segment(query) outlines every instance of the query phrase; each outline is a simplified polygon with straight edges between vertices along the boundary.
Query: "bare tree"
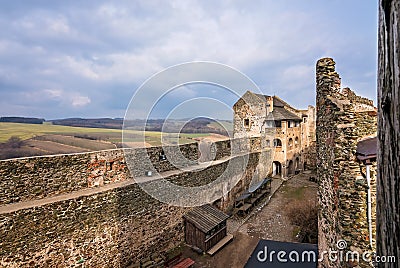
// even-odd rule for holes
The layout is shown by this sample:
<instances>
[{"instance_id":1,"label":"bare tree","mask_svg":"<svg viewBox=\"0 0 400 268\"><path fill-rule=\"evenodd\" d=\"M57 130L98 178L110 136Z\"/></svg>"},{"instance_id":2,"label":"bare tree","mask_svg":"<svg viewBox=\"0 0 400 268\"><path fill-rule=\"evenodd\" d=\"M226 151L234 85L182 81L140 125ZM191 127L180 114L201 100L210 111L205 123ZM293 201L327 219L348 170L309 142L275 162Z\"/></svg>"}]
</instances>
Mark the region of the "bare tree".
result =
<instances>
[{"instance_id":1,"label":"bare tree","mask_svg":"<svg viewBox=\"0 0 400 268\"><path fill-rule=\"evenodd\" d=\"M14 136L10 137L6 143L6 147L11 148L19 148L23 145L23 141L18 137L17 136Z\"/></svg>"},{"instance_id":2,"label":"bare tree","mask_svg":"<svg viewBox=\"0 0 400 268\"><path fill-rule=\"evenodd\" d=\"M379 109L378 118L378 164L377 187L377 252L378 256L396 256L396 263L379 263L379 267L399 267L400 255L400 169L399 167L400 159L400 97L399 93L400 79L400 1L396 0L380 0L379 5L379 13L378 78L378 105Z\"/></svg>"},{"instance_id":3,"label":"bare tree","mask_svg":"<svg viewBox=\"0 0 400 268\"><path fill-rule=\"evenodd\" d=\"M317 243L318 231L318 207L316 201L304 200L298 202L294 202L289 205L287 210L287 214L291 223L292 224L298 226L300 229L301 234L303 238L301 242L313 243Z\"/></svg>"}]
</instances>

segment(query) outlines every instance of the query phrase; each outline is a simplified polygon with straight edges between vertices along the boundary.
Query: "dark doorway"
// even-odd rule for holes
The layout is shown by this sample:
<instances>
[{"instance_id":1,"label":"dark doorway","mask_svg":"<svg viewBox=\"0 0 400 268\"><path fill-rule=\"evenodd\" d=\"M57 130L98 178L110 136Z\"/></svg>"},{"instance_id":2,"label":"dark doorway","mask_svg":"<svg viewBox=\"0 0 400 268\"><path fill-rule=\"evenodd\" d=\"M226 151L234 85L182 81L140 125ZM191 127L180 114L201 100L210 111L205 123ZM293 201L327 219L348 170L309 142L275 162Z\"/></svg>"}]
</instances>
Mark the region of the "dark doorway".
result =
<instances>
[{"instance_id":1,"label":"dark doorway","mask_svg":"<svg viewBox=\"0 0 400 268\"><path fill-rule=\"evenodd\" d=\"M280 162L276 161L274 161L273 164L272 172L272 176L281 176L282 172L282 166Z\"/></svg>"},{"instance_id":2,"label":"dark doorway","mask_svg":"<svg viewBox=\"0 0 400 268\"><path fill-rule=\"evenodd\" d=\"M288 175L292 175L294 172L294 165L292 160L289 161L288 170Z\"/></svg>"}]
</instances>

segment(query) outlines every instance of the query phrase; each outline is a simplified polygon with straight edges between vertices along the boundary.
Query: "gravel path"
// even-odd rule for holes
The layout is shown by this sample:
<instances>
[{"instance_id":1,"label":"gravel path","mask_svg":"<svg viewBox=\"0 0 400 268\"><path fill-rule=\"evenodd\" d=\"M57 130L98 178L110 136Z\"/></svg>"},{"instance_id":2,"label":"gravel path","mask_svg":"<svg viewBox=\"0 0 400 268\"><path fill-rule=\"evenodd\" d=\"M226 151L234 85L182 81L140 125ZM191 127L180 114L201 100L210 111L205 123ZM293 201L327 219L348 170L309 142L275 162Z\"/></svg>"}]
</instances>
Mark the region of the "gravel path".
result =
<instances>
[{"instance_id":1,"label":"gravel path","mask_svg":"<svg viewBox=\"0 0 400 268\"><path fill-rule=\"evenodd\" d=\"M190 250L186 250L184 254L189 256L196 261L195 267L226 268L224 267L240 268L244 266L260 239L267 239L279 241L296 242L296 227L291 225L286 215L286 211L289 204L300 200L316 200L317 196L317 184L308 180L309 176L316 176L310 173L308 174L300 174L293 177L287 181L283 181L279 179L274 179L272 187L274 192L273 196L268 202L268 197L259 208L255 208L251 214L244 219L234 217L228 220L228 231L234 234L234 240L212 257L204 255L200 256Z\"/></svg>"}]
</instances>

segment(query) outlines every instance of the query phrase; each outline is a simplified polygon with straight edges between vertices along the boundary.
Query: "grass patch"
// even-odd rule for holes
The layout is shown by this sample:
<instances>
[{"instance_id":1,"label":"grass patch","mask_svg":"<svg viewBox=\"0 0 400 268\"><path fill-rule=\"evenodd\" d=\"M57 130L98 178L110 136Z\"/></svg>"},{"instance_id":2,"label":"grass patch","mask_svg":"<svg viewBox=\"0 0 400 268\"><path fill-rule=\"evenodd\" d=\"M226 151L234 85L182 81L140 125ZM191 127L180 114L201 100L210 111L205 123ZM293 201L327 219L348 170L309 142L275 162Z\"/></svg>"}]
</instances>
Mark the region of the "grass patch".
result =
<instances>
[{"instance_id":1,"label":"grass patch","mask_svg":"<svg viewBox=\"0 0 400 268\"><path fill-rule=\"evenodd\" d=\"M121 133L121 130L109 129L86 128L65 126L54 125L48 124L34 124L12 123L6 123L0 122L0 142L4 142L8 140L11 136L15 136L19 137L24 140L29 139L36 136L47 134L62 134L64 135L68 133L80 134L101 133Z\"/></svg>"},{"instance_id":2,"label":"grass patch","mask_svg":"<svg viewBox=\"0 0 400 268\"><path fill-rule=\"evenodd\" d=\"M71 146L83 148L96 151L97 150L115 149L117 147L111 143L104 142L102 141L92 140L62 135L56 135L49 134L45 135L36 137L37 140L48 141Z\"/></svg>"},{"instance_id":3,"label":"grass patch","mask_svg":"<svg viewBox=\"0 0 400 268\"><path fill-rule=\"evenodd\" d=\"M288 198L293 199L300 200L304 198L304 194L305 188L303 187L295 187L297 188L291 187L286 187L286 191L284 193L285 197Z\"/></svg>"}]
</instances>

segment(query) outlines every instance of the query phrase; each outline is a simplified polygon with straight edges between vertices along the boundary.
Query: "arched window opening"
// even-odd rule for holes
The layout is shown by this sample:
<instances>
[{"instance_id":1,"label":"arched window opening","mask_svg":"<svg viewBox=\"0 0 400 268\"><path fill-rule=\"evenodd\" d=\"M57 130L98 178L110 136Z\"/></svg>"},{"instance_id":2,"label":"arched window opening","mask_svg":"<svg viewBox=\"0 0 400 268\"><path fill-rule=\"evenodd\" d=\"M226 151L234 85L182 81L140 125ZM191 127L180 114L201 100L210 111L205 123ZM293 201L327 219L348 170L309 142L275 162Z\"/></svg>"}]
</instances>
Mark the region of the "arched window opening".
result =
<instances>
[{"instance_id":1,"label":"arched window opening","mask_svg":"<svg viewBox=\"0 0 400 268\"><path fill-rule=\"evenodd\" d=\"M274 139L273 143L274 141L274 147L282 147L282 143L280 139Z\"/></svg>"}]
</instances>

